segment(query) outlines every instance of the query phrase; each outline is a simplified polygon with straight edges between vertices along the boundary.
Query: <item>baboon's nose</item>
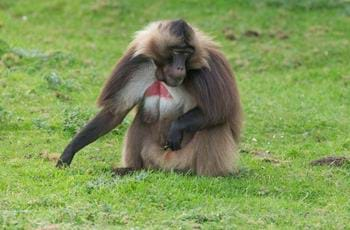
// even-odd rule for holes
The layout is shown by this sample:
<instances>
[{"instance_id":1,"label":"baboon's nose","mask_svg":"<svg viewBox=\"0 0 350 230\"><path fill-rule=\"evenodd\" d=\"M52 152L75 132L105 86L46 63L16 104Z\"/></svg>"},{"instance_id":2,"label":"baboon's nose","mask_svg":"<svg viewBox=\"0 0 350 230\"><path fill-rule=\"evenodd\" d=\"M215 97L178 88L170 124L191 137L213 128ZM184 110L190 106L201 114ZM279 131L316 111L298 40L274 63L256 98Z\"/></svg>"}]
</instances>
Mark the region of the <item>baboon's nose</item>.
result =
<instances>
[{"instance_id":1,"label":"baboon's nose","mask_svg":"<svg viewBox=\"0 0 350 230\"><path fill-rule=\"evenodd\" d=\"M175 72L174 75L174 77L179 78L181 78L185 76L186 72L184 67L180 66L178 66L174 72Z\"/></svg>"}]
</instances>

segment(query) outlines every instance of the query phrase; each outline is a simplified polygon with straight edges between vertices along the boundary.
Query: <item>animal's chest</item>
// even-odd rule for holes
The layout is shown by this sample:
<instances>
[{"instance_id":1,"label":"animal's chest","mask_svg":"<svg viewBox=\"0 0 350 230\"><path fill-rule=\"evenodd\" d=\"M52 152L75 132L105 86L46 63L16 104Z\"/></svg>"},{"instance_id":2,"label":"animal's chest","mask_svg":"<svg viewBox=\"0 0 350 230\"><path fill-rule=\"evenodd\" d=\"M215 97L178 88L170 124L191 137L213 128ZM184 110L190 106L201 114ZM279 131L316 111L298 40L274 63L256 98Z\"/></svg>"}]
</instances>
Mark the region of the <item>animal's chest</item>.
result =
<instances>
[{"instance_id":1,"label":"animal's chest","mask_svg":"<svg viewBox=\"0 0 350 230\"><path fill-rule=\"evenodd\" d=\"M191 109L195 106L194 100L190 94L186 91L184 87L180 86L176 87L169 87L164 83L160 81L154 81L146 90L144 94L143 101L142 111L146 122L153 122L162 119L166 118L171 119L180 115Z\"/></svg>"}]
</instances>

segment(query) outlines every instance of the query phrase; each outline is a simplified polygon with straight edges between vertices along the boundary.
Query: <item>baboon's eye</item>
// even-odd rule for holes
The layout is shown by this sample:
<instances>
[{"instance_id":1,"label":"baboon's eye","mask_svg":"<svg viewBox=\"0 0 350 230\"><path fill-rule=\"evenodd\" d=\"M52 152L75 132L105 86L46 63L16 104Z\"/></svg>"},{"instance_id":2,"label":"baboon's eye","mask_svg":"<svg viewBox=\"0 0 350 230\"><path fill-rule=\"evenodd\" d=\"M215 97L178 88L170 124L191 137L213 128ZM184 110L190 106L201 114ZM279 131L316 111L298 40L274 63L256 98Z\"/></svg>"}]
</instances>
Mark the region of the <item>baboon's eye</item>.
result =
<instances>
[{"instance_id":1,"label":"baboon's eye","mask_svg":"<svg viewBox=\"0 0 350 230\"><path fill-rule=\"evenodd\" d=\"M172 51L173 55L175 55L182 54L187 57L192 55L193 51L188 49L184 49L178 50L179 49L175 49Z\"/></svg>"},{"instance_id":2,"label":"baboon's eye","mask_svg":"<svg viewBox=\"0 0 350 230\"><path fill-rule=\"evenodd\" d=\"M173 60L173 56L169 56L166 60L167 60L167 63L171 63Z\"/></svg>"}]
</instances>

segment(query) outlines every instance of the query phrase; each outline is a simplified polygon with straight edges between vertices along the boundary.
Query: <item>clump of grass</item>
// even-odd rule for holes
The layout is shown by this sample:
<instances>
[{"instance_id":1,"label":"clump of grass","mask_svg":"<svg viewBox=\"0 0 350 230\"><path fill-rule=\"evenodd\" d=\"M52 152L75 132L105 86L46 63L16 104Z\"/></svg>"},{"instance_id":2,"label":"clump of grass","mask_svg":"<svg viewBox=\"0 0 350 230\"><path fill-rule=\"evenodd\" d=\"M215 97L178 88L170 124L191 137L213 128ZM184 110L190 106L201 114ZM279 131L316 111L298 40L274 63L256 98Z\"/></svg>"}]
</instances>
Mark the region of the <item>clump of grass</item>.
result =
<instances>
[{"instance_id":1,"label":"clump of grass","mask_svg":"<svg viewBox=\"0 0 350 230\"><path fill-rule=\"evenodd\" d=\"M49 89L56 91L62 91L67 92L78 91L82 88L80 86L75 80L71 79L63 80L62 77L60 77L58 73L54 71L52 71L44 76L44 78L46 82Z\"/></svg>"},{"instance_id":2,"label":"clump of grass","mask_svg":"<svg viewBox=\"0 0 350 230\"><path fill-rule=\"evenodd\" d=\"M8 52L10 48L8 44L8 43L1 39L0 40L0 57L2 57L2 55Z\"/></svg>"},{"instance_id":3,"label":"clump of grass","mask_svg":"<svg viewBox=\"0 0 350 230\"><path fill-rule=\"evenodd\" d=\"M4 53L6 54L2 55L1 60L7 68L11 68L19 64L20 62L20 57L17 55L13 53Z\"/></svg>"},{"instance_id":4,"label":"clump of grass","mask_svg":"<svg viewBox=\"0 0 350 230\"><path fill-rule=\"evenodd\" d=\"M5 109L4 107L0 106L0 122L4 123L9 121L12 116L12 113Z\"/></svg>"},{"instance_id":5,"label":"clump of grass","mask_svg":"<svg viewBox=\"0 0 350 230\"><path fill-rule=\"evenodd\" d=\"M72 136L78 132L87 122L92 116L92 112L78 107L75 107L71 109L65 109L63 112L64 121L63 122L63 131L71 136Z\"/></svg>"},{"instance_id":6,"label":"clump of grass","mask_svg":"<svg viewBox=\"0 0 350 230\"><path fill-rule=\"evenodd\" d=\"M73 55L60 51L47 52L43 52L37 49L28 49L20 47L12 47L5 41L0 39L0 60L7 68L12 69L16 68L17 69L21 67L29 73L34 73L39 70L45 69L45 67L56 68L65 68L72 67L76 65L84 65L84 63L79 61Z\"/></svg>"},{"instance_id":7,"label":"clump of grass","mask_svg":"<svg viewBox=\"0 0 350 230\"><path fill-rule=\"evenodd\" d=\"M52 131L53 129L53 128L49 123L47 119L41 118L33 118L32 121L33 125L37 128L39 129L43 129L48 131Z\"/></svg>"},{"instance_id":8,"label":"clump of grass","mask_svg":"<svg viewBox=\"0 0 350 230\"><path fill-rule=\"evenodd\" d=\"M51 73L47 75L44 77L47 82L48 86L50 89L54 89L57 90L63 83L63 82L56 72L51 72Z\"/></svg>"},{"instance_id":9,"label":"clump of grass","mask_svg":"<svg viewBox=\"0 0 350 230\"><path fill-rule=\"evenodd\" d=\"M126 131L130 125L132 121L133 118L128 116L129 117L127 117L123 120L121 124L114 129L112 131L113 134L118 136L119 135L123 135L127 132Z\"/></svg>"}]
</instances>

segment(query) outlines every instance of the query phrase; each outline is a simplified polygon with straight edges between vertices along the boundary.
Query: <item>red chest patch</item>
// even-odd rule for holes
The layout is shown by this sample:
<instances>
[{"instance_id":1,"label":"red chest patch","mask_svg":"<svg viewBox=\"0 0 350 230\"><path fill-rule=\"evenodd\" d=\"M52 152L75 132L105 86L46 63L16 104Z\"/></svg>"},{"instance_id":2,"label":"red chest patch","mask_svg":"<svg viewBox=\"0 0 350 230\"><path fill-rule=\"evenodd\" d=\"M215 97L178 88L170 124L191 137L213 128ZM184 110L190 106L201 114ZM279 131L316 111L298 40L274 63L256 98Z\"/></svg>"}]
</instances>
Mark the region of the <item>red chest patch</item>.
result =
<instances>
[{"instance_id":1,"label":"red chest patch","mask_svg":"<svg viewBox=\"0 0 350 230\"><path fill-rule=\"evenodd\" d=\"M168 90L163 84L161 81L156 81L146 90L145 94L146 98L148 96L157 96L171 99L172 97Z\"/></svg>"}]
</instances>

